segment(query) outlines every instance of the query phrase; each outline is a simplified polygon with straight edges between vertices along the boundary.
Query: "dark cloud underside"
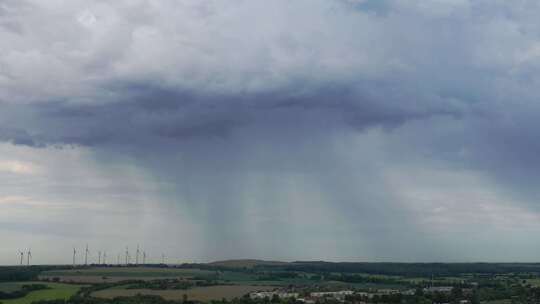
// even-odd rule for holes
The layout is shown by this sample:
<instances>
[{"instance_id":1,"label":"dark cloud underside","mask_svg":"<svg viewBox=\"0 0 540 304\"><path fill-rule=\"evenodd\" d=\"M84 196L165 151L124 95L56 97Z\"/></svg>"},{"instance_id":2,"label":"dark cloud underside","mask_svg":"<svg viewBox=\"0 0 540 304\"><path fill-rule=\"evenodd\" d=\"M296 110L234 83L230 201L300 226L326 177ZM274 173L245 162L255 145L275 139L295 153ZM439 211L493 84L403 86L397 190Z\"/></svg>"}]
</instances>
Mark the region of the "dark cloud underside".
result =
<instances>
[{"instance_id":1,"label":"dark cloud underside","mask_svg":"<svg viewBox=\"0 0 540 304\"><path fill-rule=\"evenodd\" d=\"M182 241L167 246L181 256L196 255L206 259L231 257L367 259L384 260L531 260L531 245L526 237L537 233L539 165L538 87L540 60L539 4L535 1L370 1L161 1L71 2L61 5L55 2L0 0L0 142L0 179L5 181L0 199L19 220L10 219L0 230L29 233L24 223L39 215L25 211L24 206L37 206L55 214L57 226L37 217L35 227L52 226L45 234L61 243L75 236L61 231L74 224L76 210L87 210L88 224L111 228L117 222L125 226L110 237L101 230L82 229L80 234L109 246L129 234L130 220L181 235ZM499 242L513 244L508 253L492 253ZM146 242L155 242L150 235L137 231ZM116 208L110 217L98 217ZM189 250L179 244L191 242Z\"/></svg>"}]
</instances>

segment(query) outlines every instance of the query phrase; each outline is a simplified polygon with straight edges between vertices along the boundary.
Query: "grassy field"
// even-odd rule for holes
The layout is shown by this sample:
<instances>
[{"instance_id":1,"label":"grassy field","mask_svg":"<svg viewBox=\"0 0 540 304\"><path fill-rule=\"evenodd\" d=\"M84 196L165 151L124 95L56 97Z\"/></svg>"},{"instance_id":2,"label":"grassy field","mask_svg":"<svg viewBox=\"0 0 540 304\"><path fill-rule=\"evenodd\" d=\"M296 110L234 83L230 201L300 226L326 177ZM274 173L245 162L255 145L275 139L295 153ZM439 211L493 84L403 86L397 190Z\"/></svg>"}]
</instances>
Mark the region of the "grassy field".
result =
<instances>
[{"instance_id":1,"label":"grassy field","mask_svg":"<svg viewBox=\"0 0 540 304\"><path fill-rule=\"evenodd\" d=\"M5 283L0 283L0 291L3 292L13 292L21 289L23 285L28 284L28 283L9 282Z\"/></svg>"},{"instance_id":2,"label":"grassy field","mask_svg":"<svg viewBox=\"0 0 540 304\"><path fill-rule=\"evenodd\" d=\"M39 277L41 279L50 279L57 278L64 282L91 283L117 282L127 280L150 280L170 278L194 278L217 279L217 274L213 271L194 269L161 268L153 267L113 267L109 268L99 267L94 268L54 271L47 271L42 273Z\"/></svg>"},{"instance_id":3,"label":"grassy field","mask_svg":"<svg viewBox=\"0 0 540 304\"><path fill-rule=\"evenodd\" d=\"M540 279L526 279L527 284L529 284L536 287L540 287Z\"/></svg>"},{"instance_id":4,"label":"grassy field","mask_svg":"<svg viewBox=\"0 0 540 304\"><path fill-rule=\"evenodd\" d=\"M15 284L21 285L34 283L39 284L43 284L47 285L51 289L47 289L30 292L27 296L18 299L2 300L0 302L3 304L29 304L35 301L42 300L69 299L72 296L79 290L81 286L57 283L30 282L26 282L22 283L6 283L11 285ZM4 284L0 284L0 288L4 288Z\"/></svg>"},{"instance_id":5,"label":"grassy field","mask_svg":"<svg viewBox=\"0 0 540 304\"><path fill-rule=\"evenodd\" d=\"M292 285L343 285L354 286L360 288L371 288L381 286L384 288L396 288L400 285L377 284L369 283L356 284L333 281L326 281L310 280L308 275L301 276L294 278L286 278L271 280L260 280L267 275L233 271L215 271L196 269L162 268L154 267L94 267L92 268L55 271L47 271L38 277L41 279L50 279L57 278L62 282L87 283L85 284L98 283L114 283L129 280L142 280L147 281L151 280L164 279L181 278L185 279L194 278L216 281L228 285ZM402 279L398 276L369 275L365 277ZM416 278L403 279L404 284L409 281L419 281L428 279Z\"/></svg>"},{"instance_id":6,"label":"grassy field","mask_svg":"<svg viewBox=\"0 0 540 304\"><path fill-rule=\"evenodd\" d=\"M186 279L193 278L217 281L227 284L252 285L262 285L266 284L275 285L302 284L321 284L317 281L311 281L305 278L294 278L285 280L265 281L259 280L260 275L234 271L215 271L196 269L163 268L151 267L113 267L109 268L101 267L93 267L95 268L54 271L47 271L42 273L39 277L41 279L50 279L57 278L62 282L89 283L113 283L128 280L151 280L181 278Z\"/></svg>"},{"instance_id":7,"label":"grassy field","mask_svg":"<svg viewBox=\"0 0 540 304\"><path fill-rule=\"evenodd\" d=\"M102 298L113 299L111 298L122 296L134 296L139 294L144 295L158 295L168 300L178 300L182 299L184 294L188 295L188 299L202 301L219 300L223 298L230 299L237 297L241 297L246 294L255 291L268 290L272 290L276 288L275 286L259 286L237 285L221 285L219 286L198 287L186 290L161 290L139 289L108 289L99 291L92 293L92 296Z\"/></svg>"},{"instance_id":8,"label":"grassy field","mask_svg":"<svg viewBox=\"0 0 540 304\"><path fill-rule=\"evenodd\" d=\"M214 271L195 269L162 268L154 267L95 267L93 268L68 270L48 271L42 273L43 276L112 276L135 277L142 277L146 276L155 277L157 276L162 277L183 277L204 276L215 275Z\"/></svg>"}]
</instances>

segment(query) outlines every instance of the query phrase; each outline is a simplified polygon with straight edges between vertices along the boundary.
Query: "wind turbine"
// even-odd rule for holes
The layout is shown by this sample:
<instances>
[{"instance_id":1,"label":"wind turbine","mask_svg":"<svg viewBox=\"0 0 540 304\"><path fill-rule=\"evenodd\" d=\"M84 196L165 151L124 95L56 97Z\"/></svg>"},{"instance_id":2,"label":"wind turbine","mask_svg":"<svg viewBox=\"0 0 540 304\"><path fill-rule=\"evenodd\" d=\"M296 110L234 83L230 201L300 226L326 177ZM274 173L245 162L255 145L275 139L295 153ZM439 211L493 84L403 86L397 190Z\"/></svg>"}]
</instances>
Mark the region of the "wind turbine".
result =
<instances>
[{"instance_id":1,"label":"wind turbine","mask_svg":"<svg viewBox=\"0 0 540 304\"><path fill-rule=\"evenodd\" d=\"M103 254L103 259L102 260L103 264L106 264L106 251L104 251Z\"/></svg>"},{"instance_id":2,"label":"wind turbine","mask_svg":"<svg viewBox=\"0 0 540 304\"><path fill-rule=\"evenodd\" d=\"M85 267L88 263L88 252L89 254L88 244L86 244L85 255Z\"/></svg>"},{"instance_id":3,"label":"wind turbine","mask_svg":"<svg viewBox=\"0 0 540 304\"><path fill-rule=\"evenodd\" d=\"M146 253L147 252L143 251L143 265L146 265Z\"/></svg>"},{"instance_id":4,"label":"wind turbine","mask_svg":"<svg viewBox=\"0 0 540 304\"><path fill-rule=\"evenodd\" d=\"M31 249L28 249L27 256L27 266L31 265L30 264L30 260L32 257L31 253Z\"/></svg>"},{"instance_id":5,"label":"wind turbine","mask_svg":"<svg viewBox=\"0 0 540 304\"><path fill-rule=\"evenodd\" d=\"M101 251L98 251L98 265L102 264L101 263Z\"/></svg>"},{"instance_id":6,"label":"wind turbine","mask_svg":"<svg viewBox=\"0 0 540 304\"><path fill-rule=\"evenodd\" d=\"M20 259L20 263L21 267L23 265L24 253L24 252L19 250Z\"/></svg>"},{"instance_id":7,"label":"wind turbine","mask_svg":"<svg viewBox=\"0 0 540 304\"><path fill-rule=\"evenodd\" d=\"M126 248L125 257L125 261L126 267L129 263L129 250L127 245Z\"/></svg>"},{"instance_id":8,"label":"wind turbine","mask_svg":"<svg viewBox=\"0 0 540 304\"><path fill-rule=\"evenodd\" d=\"M139 244L137 244L136 257L136 265L138 265L139 261L139 257L140 251Z\"/></svg>"},{"instance_id":9,"label":"wind turbine","mask_svg":"<svg viewBox=\"0 0 540 304\"><path fill-rule=\"evenodd\" d=\"M73 251L73 267L75 267L76 259L76 249L74 246Z\"/></svg>"}]
</instances>

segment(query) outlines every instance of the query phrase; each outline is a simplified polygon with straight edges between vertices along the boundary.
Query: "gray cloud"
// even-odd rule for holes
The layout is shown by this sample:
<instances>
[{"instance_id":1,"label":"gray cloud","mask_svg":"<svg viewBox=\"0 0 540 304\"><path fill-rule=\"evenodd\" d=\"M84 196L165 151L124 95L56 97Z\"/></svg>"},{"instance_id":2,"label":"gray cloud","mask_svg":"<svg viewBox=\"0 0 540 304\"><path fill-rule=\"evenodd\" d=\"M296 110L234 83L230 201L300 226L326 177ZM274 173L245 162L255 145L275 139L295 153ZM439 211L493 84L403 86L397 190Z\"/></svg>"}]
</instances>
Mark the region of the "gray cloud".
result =
<instances>
[{"instance_id":1,"label":"gray cloud","mask_svg":"<svg viewBox=\"0 0 540 304\"><path fill-rule=\"evenodd\" d=\"M57 4L34 1L0 1L0 53L0 140L18 146L34 147L37 153L51 153L51 148L91 151L84 159L101 169L119 164L136 167L160 189L151 193L155 208L170 208L199 224L193 226L202 241L193 252L208 259L244 255L286 258L321 258L422 260L455 259L529 259L516 250L504 257L490 255L481 245L491 246L498 235L512 236L517 231L534 228L519 226L538 216L536 185L539 181L537 104L540 54L537 14L540 7L535 1L399 1L238 1L225 2L205 1L118 1L114 3L73 1L59 8ZM460 238L461 227L477 231L478 247ZM493 220L505 212L510 214L500 233L487 233L495 227ZM470 251L448 253L450 246L466 243ZM162 216L171 227L176 225L174 216ZM127 189L117 185L108 191L118 194ZM85 196L99 195L97 190L85 189ZM45 191L39 194L49 198L59 194ZM111 193L109 205L119 204ZM286 244L286 249L275 249L277 243Z\"/></svg>"}]
</instances>

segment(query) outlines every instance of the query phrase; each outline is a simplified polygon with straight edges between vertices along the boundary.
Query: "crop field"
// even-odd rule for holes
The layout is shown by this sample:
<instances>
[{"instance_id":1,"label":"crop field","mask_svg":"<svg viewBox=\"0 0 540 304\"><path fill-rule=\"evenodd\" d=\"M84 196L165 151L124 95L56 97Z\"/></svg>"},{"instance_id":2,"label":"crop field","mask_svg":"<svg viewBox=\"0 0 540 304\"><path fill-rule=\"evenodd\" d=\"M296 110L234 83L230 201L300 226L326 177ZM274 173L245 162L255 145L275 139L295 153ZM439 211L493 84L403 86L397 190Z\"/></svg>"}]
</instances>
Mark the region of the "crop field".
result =
<instances>
[{"instance_id":1,"label":"crop field","mask_svg":"<svg viewBox=\"0 0 540 304\"><path fill-rule=\"evenodd\" d=\"M93 268L53 271L47 271L42 273L39 277L41 279L52 279L56 278L63 282L90 283L105 283L118 282L126 280L151 280L171 278L189 278L216 279L216 272L212 271L193 269L162 268L152 267L114 267L110 268L98 267Z\"/></svg>"},{"instance_id":2,"label":"crop field","mask_svg":"<svg viewBox=\"0 0 540 304\"><path fill-rule=\"evenodd\" d=\"M536 287L540 287L540 279L525 279L526 283Z\"/></svg>"},{"instance_id":3,"label":"crop field","mask_svg":"<svg viewBox=\"0 0 540 304\"><path fill-rule=\"evenodd\" d=\"M323 285L332 284L332 282L327 281L323 283L319 281L311 281L307 279L297 278L290 278L292 279L274 280L256 280L256 279L237 281L225 281L229 284L252 285L268 285L277 286L298 285L315 285L313 284Z\"/></svg>"},{"instance_id":4,"label":"crop field","mask_svg":"<svg viewBox=\"0 0 540 304\"><path fill-rule=\"evenodd\" d=\"M0 302L3 304L29 304L35 301L44 300L67 299L74 295L79 290L81 286L75 285L56 283L45 283L50 289L39 290L30 292L27 296L18 299L2 300ZM8 283L6 284L13 285L17 285L21 286L25 284L30 284L34 283L39 284L44 284L41 282L26 282L22 283ZM5 288L6 283L0 283L0 289ZM9 286L8 288L13 288L13 286Z\"/></svg>"},{"instance_id":5,"label":"crop field","mask_svg":"<svg viewBox=\"0 0 540 304\"><path fill-rule=\"evenodd\" d=\"M53 276L85 276L83 275L92 276L125 276L132 277L136 276L138 277L147 276L156 277L154 276L167 277L184 277L203 276L214 275L215 271L202 270L198 269L161 268L155 267L93 267L95 268L79 269L46 271L42 273L42 275Z\"/></svg>"},{"instance_id":6,"label":"crop field","mask_svg":"<svg viewBox=\"0 0 540 304\"><path fill-rule=\"evenodd\" d=\"M144 295L157 295L162 297L167 300L181 300L185 294L191 300L207 301L214 300L218 300L225 298L229 300L255 291L272 290L276 288L275 286L261 286L239 285L220 285L218 286L198 287L186 290L161 290L139 289L124 289L114 288L98 291L91 294L95 297L111 299L116 297L125 296L134 296L139 294Z\"/></svg>"},{"instance_id":7,"label":"crop field","mask_svg":"<svg viewBox=\"0 0 540 304\"><path fill-rule=\"evenodd\" d=\"M0 292L13 292L21 289L24 284L28 284L29 283L9 282L7 283L0 283Z\"/></svg>"},{"instance_id":8,"label":"crop field","mask_svg":"<svg viewBox=\"0 0 540 304\"><path fill-rule=\"evenodd\" d=\"M50 280L57 279L61 282L81 283L85 284L102 283L115 283L127 280L139 280L146 281L162 279L172 279L176 278L189 279L199 279L217 281L228 285L232 284L243 285L279 285L300 284L304 285L321 284L321 281L314 281L303 277L282 279L283 280L261 280L260 275L250 273L234 271L215 271L196 269L164 268L149 267L96 267L92 268L67 270L47 271L42 273L38 278L42 280Z\"/></svg>"}]
</instances>

